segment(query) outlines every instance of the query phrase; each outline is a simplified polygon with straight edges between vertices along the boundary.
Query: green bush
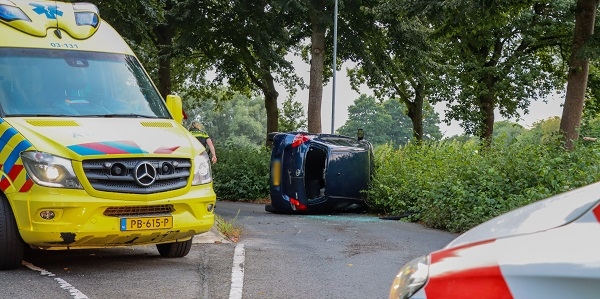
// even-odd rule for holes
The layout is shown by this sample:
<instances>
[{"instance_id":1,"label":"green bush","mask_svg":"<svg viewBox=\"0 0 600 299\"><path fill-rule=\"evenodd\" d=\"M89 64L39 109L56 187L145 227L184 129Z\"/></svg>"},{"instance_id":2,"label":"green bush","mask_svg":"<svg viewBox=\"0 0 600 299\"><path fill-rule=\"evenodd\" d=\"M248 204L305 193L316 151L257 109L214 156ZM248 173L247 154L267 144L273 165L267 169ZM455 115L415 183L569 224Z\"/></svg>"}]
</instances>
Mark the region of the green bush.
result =
<instances>
[{"instance_id":1,"label":"green bush","mask_svg":"<svg viewBox=\"0 0 600 299\"><path fill-rule=\"evenodd\" d=\"M255 146L250 144L241 143L239 144L226 144L216 149L218 161L213 167L214 189L218 200L251 201L257 201L267 198L269 193L269 174L270 150L264 147Z\"/></svg>"},{"instance_id":2,"label":"green bush","mask_svg":"<svg viewBox=\"0 0 600 299\"><path fill-rule=\"evenodd\" d=\"M367 201L371 213L383 215L399 215L408 212L418 212L407 219L418 221L428 226L453 232L463 232L491 218L521 206L600 180L600 144L592 143L579 146L572 152L564 151L556 141L539 144L523 142L505 142L500 137L491 148L483 150L477 140L446 140L438 142L424 142L420 145L411 144L401 147L386 145L375 148L375 173L371 187L367 192ZM225 144L217 149L219 161L213 165L214 187L218 199L253 202L266 199L269 195L269 173L270 149L242 142Z\"/></svg>"},{"instance_id":3,"label":"green bush","mask_svg":"<svg viewBox=\"0 0 600 299\"><path fill-rule=\"evenodd\" d=\"M476 141L444 141L425 143L419 146L412 144L398 148L384 146L376 149L376 172L372 187L368 192L368 202L372 212L389 215L398 215L407 212L417 212L411 220L420 221L426 225L454 232L462 232L497 215L538 200L598 181L600 177L597 161L600 156L600 146L596 145L580 146L575 152L565 152L556 143L540 144L530 144L495 142L491 148L482 150Z\"/></svg>"}]
</instances>

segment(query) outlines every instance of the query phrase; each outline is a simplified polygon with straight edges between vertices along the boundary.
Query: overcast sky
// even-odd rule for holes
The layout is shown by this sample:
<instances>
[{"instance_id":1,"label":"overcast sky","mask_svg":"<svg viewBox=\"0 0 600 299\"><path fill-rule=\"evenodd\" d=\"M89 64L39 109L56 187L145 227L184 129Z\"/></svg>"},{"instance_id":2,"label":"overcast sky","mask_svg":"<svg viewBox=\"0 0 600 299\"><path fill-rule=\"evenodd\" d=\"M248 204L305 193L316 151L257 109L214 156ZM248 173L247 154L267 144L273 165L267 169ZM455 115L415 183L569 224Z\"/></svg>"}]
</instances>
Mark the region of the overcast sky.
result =
<instances>
[{"instance_id":1,"label":"overcast sky","mask_svg":"<svg viewBox=\"0 0 600 299\"><path fill-rule=\"evenodd\" d=\"M322 115L321 124L323 133L331 133L332 107L333 101L335 105L335 129L340 127L348 120L348 107L361 95L351 89L349 80L346 74L346 68L351 65L347 63L343 65L341 70L337 72L336 79L335 103L332 97L332 80L323 88L323 94L321 111ZM554 94L549 97L547 104L541 101L531 103L529 114L522 116L520 120L510 119L526 127L530 126L535 122L546 119L550 117L562 115L562 104L565 102L563 96ZM310 66L302 61L298 58L294 58L297 74L303 77L307 85L309 82L309 76ZM464 133L458 123L453 123L449 126L442 122L440 128L443 134L447 137ZM308 89L299 91L296 95L295 100L303 103L306 112L308 100ZM280 108L287 97L283 87L277 85L277 89L280 94L278 99ZM445 103L440 103L435 107L442 120L444 117ZM361 89L361 93L369 95L373 94L365 85ZM502 120L498 114L496 114L496 121Z\"/></svg>"}]
</instances>

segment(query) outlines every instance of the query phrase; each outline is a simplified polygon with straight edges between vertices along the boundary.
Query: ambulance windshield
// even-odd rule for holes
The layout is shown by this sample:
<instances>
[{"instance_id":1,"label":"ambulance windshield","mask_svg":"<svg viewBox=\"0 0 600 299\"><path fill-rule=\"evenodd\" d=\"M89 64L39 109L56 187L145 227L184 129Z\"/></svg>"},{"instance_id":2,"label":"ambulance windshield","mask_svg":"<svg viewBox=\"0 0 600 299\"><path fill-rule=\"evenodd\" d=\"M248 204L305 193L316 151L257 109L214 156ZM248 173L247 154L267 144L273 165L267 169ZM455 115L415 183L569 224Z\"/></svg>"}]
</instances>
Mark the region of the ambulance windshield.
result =
<instances>
[{"instance_id":1,"label":"ambulance windshield","mask_svg":"<svg viewBox=\"0 0 600 299\"><path fill-rule=\"evenodd\" d=\"M130 117L171 118L166 105L137 60L133 57L121 54L59 50L0 48L0 106L5 117L18 116L96 117Z\"/></svg>"}]
</instances>

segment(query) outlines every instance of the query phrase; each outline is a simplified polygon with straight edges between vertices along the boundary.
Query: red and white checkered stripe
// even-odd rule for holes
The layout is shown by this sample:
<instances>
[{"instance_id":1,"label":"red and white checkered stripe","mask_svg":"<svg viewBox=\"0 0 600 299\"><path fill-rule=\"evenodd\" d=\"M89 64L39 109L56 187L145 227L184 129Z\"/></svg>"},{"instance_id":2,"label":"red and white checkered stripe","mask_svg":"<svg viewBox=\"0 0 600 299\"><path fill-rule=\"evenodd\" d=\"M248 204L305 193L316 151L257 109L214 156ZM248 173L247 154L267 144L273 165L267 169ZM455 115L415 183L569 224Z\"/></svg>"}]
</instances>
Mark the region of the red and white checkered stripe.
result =
<instances>
[{"instance_id":1,"label":"red and white checkered stripe","mask_svg":"<svg viewBox=\"0 0 600 299\"><path fill-rule=\"evenodd\" d=\"M572 298L600 298L600 205L596 207L573 222L563 226L545 231L506 238L488 240L445 249L432 253L427 285L411 298L436 299L443 298L480 299L489 299Z\"/></svg>"}]
</instances>

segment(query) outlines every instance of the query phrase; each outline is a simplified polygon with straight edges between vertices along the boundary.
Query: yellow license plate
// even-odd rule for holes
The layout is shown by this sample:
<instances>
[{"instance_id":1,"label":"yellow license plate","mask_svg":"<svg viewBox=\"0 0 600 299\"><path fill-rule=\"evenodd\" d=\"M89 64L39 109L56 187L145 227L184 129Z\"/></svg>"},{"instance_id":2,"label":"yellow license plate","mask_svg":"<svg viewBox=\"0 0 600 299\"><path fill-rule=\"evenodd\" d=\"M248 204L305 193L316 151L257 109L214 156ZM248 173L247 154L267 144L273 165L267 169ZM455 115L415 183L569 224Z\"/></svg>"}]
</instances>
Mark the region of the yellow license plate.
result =
<instances>
[{"instance_id":1,"label":"yellow license plate","mask_svg":"<svg viewBox=\"0 0 600 299\"><path fill-rule=\"evenodd\" d=\"M273 186L279 186L281 182L281 162L278 160L273 160L271 168L272 174L272 182Z\"/></svg>"},{"instance_id":2,"label":"yellow license plate","mask_svg":"<svg viewBox=\"0 0 600 299\"><path fill-rule=\"evenodd\" d=\"M169 229L173 227L173 221L172 216L162 216L158 217L151 217L129 218L120 218L120 231L142 230L163 229Z\"/></svg>"}]
</instances>

